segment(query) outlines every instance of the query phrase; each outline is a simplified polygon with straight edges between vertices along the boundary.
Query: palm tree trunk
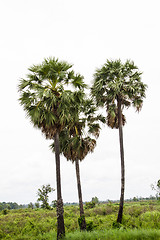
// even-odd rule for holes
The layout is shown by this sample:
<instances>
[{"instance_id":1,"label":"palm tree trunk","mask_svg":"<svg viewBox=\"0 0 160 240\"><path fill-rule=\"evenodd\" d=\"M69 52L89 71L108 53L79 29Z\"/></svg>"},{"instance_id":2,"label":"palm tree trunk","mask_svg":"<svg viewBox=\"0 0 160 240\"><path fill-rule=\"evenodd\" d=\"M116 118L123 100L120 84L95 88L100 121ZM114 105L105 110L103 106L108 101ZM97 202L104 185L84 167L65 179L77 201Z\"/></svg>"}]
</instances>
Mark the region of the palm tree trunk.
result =
<instances>
[{"instance_id":1,"label":"palm tree trunk","mask_svg":"<svg viewBox=\"0 0 160 240\"><path fill-rule=\"evenodd\" d=\"M118 117L119 133L120 150L121 160L121 191L120 202L118 215L117 220L118 223L121 223L122 221L123 212L124 198L125 181L125 173L124 156L124 152L123 141L123 137L122 120L122 115L121 104L121 100L122 99L118 98Z\"/></svg>"},{"instance_id":2,"label":"palm tree trunk","mask_svg":"<svg viewBox=\"0 0 160 240\"><path fill-rule=\"evenodd\" d=\"M61 184L60 167L60 153L59 138L59 134L57 131L54 137L55 151L56 169L56 173L57 191L57 240L63 238L64 235L65 237L65 228L64 224L63 209L63 202L61 192Z\"/></svg>"},{"instance_id":3,"label":"palm tree trunk","mask_svg":"<svg viewBox=\"0 0 160 240\"><path fill-rule=\"evenodd\" d=\"M86 223L85 219L83 206L82 195L81 187L80 174L79 165L79 161L77 158L75 162L76 172L77 182L78 194L79 200L80 216L80 220L81 218L80 223L80 230L86 230Z\"/></svg>"}]
</instances>

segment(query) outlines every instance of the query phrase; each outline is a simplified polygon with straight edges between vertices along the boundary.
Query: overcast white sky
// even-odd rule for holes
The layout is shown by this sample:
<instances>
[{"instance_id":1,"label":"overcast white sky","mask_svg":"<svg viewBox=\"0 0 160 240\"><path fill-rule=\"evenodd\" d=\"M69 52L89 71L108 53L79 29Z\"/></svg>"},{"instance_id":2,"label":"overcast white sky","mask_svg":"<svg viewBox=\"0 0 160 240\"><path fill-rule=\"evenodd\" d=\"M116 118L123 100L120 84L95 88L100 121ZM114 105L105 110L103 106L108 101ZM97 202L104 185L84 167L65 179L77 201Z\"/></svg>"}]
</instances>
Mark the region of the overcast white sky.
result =
<instances>
[{"instance_id":1,"label":"overcast white sky","mask_svg":"<svg viewBox=\"0 0 160 240\"><path fill-rule=\"evenodd\" d=\"M1 88L0 97L0 201L10 201L20 203L36 202L36 193L38 188L45 184L50 183L52 187L56 188L55 164L54 154L49 150L50 141L46 140L39 130L33 128L18 102L17 86L20 78L25 77L31 65L41 63L43 59L52 56L74 64L74 70L82 74L87 84L91 84L95 69L102 66L107 59L115 59L120 58L123 62L127 59L132 59L143 73L142 81L148 85L148 89L142 110L138 115L132 108L126 111L127 124L124 128L124 140L126 171L126 181L125 198L140 196L144 197L155 194L149 186L160 178L160 123L159 99L160 77L160 4L159 0L40 0L6 0L0 2L0 21L1 25L0 50ZM83 201L90 201L93 196L97 196L100 200L113 199L119 199L120 193L120 160L118 130L113 130L105 126L102 130L94 153L87 156L80 166L83 196ZM76 185L75 166L61 157L62 193L64 202L78 202L78 195ZM54 192L49 200L56 199L56 192Z\"/></svg>"}]
</instances>

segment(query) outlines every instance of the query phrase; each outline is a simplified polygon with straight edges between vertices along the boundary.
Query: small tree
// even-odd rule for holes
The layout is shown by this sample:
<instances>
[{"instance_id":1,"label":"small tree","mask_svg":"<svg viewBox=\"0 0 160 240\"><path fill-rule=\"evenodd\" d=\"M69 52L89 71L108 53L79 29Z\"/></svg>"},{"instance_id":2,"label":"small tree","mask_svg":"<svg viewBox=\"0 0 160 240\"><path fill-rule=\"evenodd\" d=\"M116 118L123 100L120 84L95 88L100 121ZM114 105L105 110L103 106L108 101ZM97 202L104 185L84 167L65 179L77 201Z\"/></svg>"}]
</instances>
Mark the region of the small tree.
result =
<instances>
[{"instance_id":1,"label":"small tree","mask_svg":"<svg viewBox=\"0 0 160 240\"><path fill-rule=\"evenodd\" d=\"M31 201L28 205L28 209L29 208L33 209L34 207L33 203Z\"/></svg>"},{"instance_id":2,"label":"small tree","mask_svg":"<svg viewBox=\"0 0 160 240\"><path fill-rule=\"evenodd\" d=\"M94 202L96 204L100 203L99 202L99 201L98 197L94 196L96 197L92 197L92 202Z\"/></svg>"},{"instance_id":3,"label":"small tree","mask_svg":"<svg viewBox=\"0 0 160 240\"><path fill-rule=\"evenodd\" d=\"M36 202L35 205L36 208L38 209L40 206L39 202Z\"/></svg>"},{"instance_id":4,"label":"small tree","mask_svg":"<svg viewBox=\"0 0 160 240\"><path fill-rule=\"evenodd\" d=\"M156 184L156 185L151 184L151 187L153 191L154 189L157 193L156 196L160 201L160 179L159 179Z\"/></svg>"},{"instance_id":5,"label":"small tree","mask_svg":"<svg viewBox=\"0 0 160 240\"><path fill-rule=\"evenodd\" d=\"M139 200L138 199L137 197L133 197L133 201L135 202Z\"/></svg>"},{"instance_id":6,"label":"small tree","mask_svg":"<svg viewBox=\"0 0 160 240\"><path fill-rule=\"evenodd\" d=\"M55 208L57 207L57 200L53 200L51 204L52 207Z\"/></svg>"},{"instance_id":7,"label":"small tree","mask_svg":"<svg viewBox=\"0 0 160 240\"><path fill-rule=\"evenodd\" d=\"M48 195L50 193L56 190L52 188L51 188L50 184L46 184L48 185L43 185L41 189L38 189L37 196L38 194L38 198L39 197L37 201L41 201L42 203L41 208L47 209L51 209L50 208L48 201L49 201L48 198L49 198Z\"/></svg>"}]
</instances>

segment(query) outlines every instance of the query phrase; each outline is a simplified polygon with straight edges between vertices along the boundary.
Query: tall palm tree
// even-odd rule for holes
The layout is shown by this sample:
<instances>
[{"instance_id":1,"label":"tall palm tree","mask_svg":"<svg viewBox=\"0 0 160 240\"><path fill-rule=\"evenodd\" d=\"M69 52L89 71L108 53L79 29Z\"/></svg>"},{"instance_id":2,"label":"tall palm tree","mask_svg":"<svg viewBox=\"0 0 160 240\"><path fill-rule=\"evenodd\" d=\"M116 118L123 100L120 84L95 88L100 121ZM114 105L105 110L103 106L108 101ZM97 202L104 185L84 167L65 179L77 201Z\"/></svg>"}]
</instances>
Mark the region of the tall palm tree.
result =
<instances>
[{"instance_id":1,"label":"tall palm tree","mask_svg":"<svg viewBox=\"0 0 160 240\"><path fill-rule=\"evenodd\" d=\"M99 122L105 123L105 118L101 115L100 114L96 116L95 113L96 109L91 100L85 100L84 99L83 104L79 110L79 118L81 115L81 118L75 120L70 128L67 128L62 131L60 135L60 150L67 159L68 160L72 161L72 163L75 163L76 173L79 202L80 214L80 229L82 230L86 230L86 224L83 205L81 184L80 175L79 161L82 161L87 155L89 153L93 152L94 149L96 145L96 141L95 139L99 136L100 128ZM84 137L85 133L85 128L89 129L88 130L87 136ZM54 152L54 142L51 146L51 147ZM88 135L92 134L95 138L93 138L92 138ZM83 112L84 116L82 118L82 114Z\"/></svg>"},{"instance_id":2,"label":"tall palm tree","mask_svg":"<svg viewBox=\"0 0 160 240\"><path fill-rule=\"evenodd\" d=\"M123 114L123 109L131 106L135 107L138 112L141 110L143 102L145 95L145 91L147 87L141 80L141 73L135 65L133 61L127 60L124 64L119 60L112 61L107 60L107 62L99 69L97 69L94 75L94 82L91 91L92 95L95 99L98 106L105 107L107 112L107 122L109 127L114 128L118 128L119 130L120 153L121 157L121 192L119 210L117 220L118 224L122 222L123 208L124 200L125 178L124 152L123 139L123 130L122 128L125 123L125 117Z\"/></svg>"},{"instance_id":3,"label":"tall palm tree","mask_svg":"<svg viewBox=\"0 0 160 240\"><path fill-rule=\"evenodd\" d=\"M82 230L86 230L86 224L84 212L83 203L82 192L80 176L80 172L79 161L82 161L86 156L89 152L93 152L94 149L96 145L96 140L89 137L83 138L81 136L77 135L75 136L71 136L63 142L63 154L67 159L68 160L72 161L72 163L75 163L76 175L77 182L78 196L79 200L80 218L80 229Z\"/></svg>"},{"instance_id":4,"label":"tall palm tree","mask_svg":"<svg viewBox=\"0 0 160 240\"><path fill-rule=\"evenodd\" d=\"M57 192L57 239L62 238L65 234L65 230L63 214L63 203L61 189L60 159L60 155L59 136L61 132L65 127L70 125L73 121L77 112L77 107L80 101L83 96L83 90L86 86L83 81L83 77L79 74L75 74L73 70L71 65L66 62L53 58L49 58L43 60L42 64L34 65L29 68L29 74L27 75L27 79L21 79L18 88L19 88L20 96L19 100L20 102L34 126L39 128L45 135L47 139L54 139L55 149L56 172ZM75 88L75 91L67 90L69 84ZM67 86L67 89L64 87Z\"/></svg>"}]
</instances>

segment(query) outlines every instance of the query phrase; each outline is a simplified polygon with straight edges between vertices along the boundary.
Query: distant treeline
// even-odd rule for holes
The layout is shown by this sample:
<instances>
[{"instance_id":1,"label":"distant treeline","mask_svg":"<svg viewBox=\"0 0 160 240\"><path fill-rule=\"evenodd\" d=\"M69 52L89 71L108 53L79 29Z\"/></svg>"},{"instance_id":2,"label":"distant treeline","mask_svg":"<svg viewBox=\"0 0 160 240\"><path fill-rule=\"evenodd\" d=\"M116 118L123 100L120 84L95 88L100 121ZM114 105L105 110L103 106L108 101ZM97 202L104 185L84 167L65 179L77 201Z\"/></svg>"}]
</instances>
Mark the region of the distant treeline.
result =
<instances>
[{"instance_id":1,"label":"distant treeline","mask_svg":"<svg viewBox=\"0 0 160 240\"><path fill-rule=\"evenodd\" d=\"M18 204L15 202L0 202L0 211L6 209L10 210L11 209L15 209L30 208L30 205L33 203L25 204ZM153 196L150 196L145 198L143 197L134 197L129 199L125 199L125 202L139 201L152 200L157 200L157 197ZM118 200L109 200L109 199L105 201L98 201L98 203L115 203L120 201ZM63 205L78 205L78 203L74 202L71 203L67 202ZM37 206L36 207L34 203L32 208L38 207ZM83 203L86 204L86 202Z\"/></svg>"},{"instance_id":2,"label":"distant treeline","mask_svg":"<svg viewBox=\"0 0 160 240\"><path fill-rule=\"evenodd\" d=\"M128 199L125 199L125 202L140 201L154 200L158 200L160 199L156 196L149 195L151 196L147 197L137 197L139 196ZM106 201L100 201L100 203L107 203L110 202L108 203L112 202L115 203L120 201L118 200L109 200L109 199Z\"/></svg>"},{"instance_id":3,"label":"distant treeline","mask_svg":"<svg viewBox=\"0 0 160 240\"><path fill-rule=\"evenodd\" d=\"M29 205L21 204L20 205L15 202L6 202L8 203L4 202L0 202L0 211L6 209L16 209L27 208L28 206Z\"/></svg>"}]
</instances>

